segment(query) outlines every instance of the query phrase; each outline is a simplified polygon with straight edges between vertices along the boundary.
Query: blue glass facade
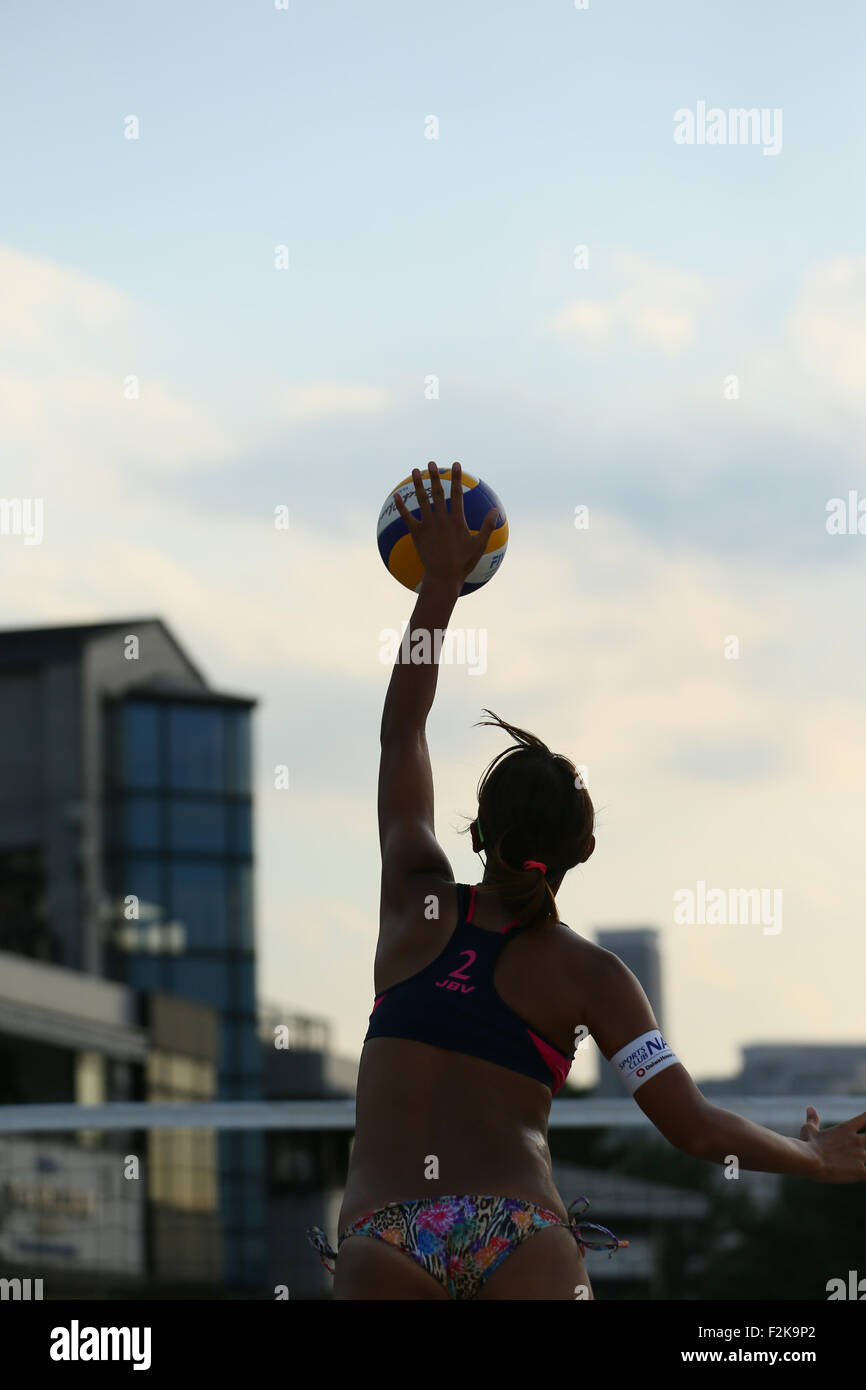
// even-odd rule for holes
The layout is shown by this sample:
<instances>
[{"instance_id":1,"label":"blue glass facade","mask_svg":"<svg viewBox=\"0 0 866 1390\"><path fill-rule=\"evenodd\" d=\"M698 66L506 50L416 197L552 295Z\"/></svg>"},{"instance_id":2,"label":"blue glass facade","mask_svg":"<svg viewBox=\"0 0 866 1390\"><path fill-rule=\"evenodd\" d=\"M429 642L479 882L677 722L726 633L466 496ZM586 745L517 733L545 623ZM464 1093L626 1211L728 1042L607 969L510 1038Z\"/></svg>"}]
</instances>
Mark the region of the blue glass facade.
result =
<instances>
[{"instance_id":1,"label":"blue glass facade","mask_svg":"<svg viewBox=\"0 0 866 1390\"><path fill-rule=\"evenodd\" d=\"M139 902L139 923L129 923L120 912L111 955L111 973L135 989L172 993L210 1005L220 1012L218 1099L258 1099L261 1095L261 1064L256 1015L253 924L250 753L250 708L243 703L134 697L113 703L109 717L110 749L107 797L107 850L112 896L121 905L134 894ZM264 1143L260 1134L222 1133L219 1137L220 1201L226 1284L247 1285L261 1282L264 1260Z\"/></svg>"}]
</instances>

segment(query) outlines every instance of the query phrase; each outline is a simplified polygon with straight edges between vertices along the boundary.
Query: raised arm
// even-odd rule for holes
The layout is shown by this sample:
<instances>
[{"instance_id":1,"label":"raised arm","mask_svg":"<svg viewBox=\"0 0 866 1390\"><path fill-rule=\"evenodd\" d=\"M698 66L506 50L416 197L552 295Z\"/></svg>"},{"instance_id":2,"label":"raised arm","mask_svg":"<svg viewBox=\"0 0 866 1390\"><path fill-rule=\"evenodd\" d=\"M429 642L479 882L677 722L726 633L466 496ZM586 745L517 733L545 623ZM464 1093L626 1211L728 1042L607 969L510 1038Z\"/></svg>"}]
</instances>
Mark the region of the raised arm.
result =
<instances>
[{"instance_id":1,"label":"raised arm","mask_svg":"<svg viewBox=\"0 0 866 1390\"><path fill-rule=\"evenodd\" d=\"M434 787L426 735L426 719L436 690L439 661L407 664L398 658L392 674L381 725L378 791L378 817L382 870L382 912L390 906L400 909L411 876L419 874L440 874L444 879L453 880L450 864L436 838L434 824ZM425 578L403 642L410 651L411 635L421 629L446 629L459 588Z\"/></svg>"},{"instance_id":2,"label":"raised arm","mask_svg":"<svg viewBox=\"0 0 866 1390\"><path fill-rule=\"evenodd\" d=\"M658 1025L644 990L629 968L612 953L599 949L594 961L590 1005L583 1008L589 1015L584 1021L605 1057L617 1063L637 1104L665 1138L683 1153L722 1165L734 1154L743 1170L774 1172L830 1183L866 1181L866 1137L857 1131L866 1125L866 1113L822 1131L816 1110L810 1106L799 1138L784 1136L711 1103L703 1096L681 1061L664 1061L670 1051L659 1048L657 1038L650 1041L649 1059L661 1058L656 1076L651 1065L644 1067L644 1078L639 1075L641 1059L629 1045L647 1034L658 1033Z\"/></svg>"},{"instance_id":3,"label":"raised arm","mask_svg":"<svg viewBox=\"0 0 866 1390\"><path fill-rule=\"evenodd\" d=\"M422 519L413 518L398 494L394 494L398 510L406 523L425 568L424 579L393 670L384 706L380 734L381 749L378 790L378 813L382 871L381 915L384 920L391 912L399 914L414 876L431 874L453 882L451 866L435 835L433 782L426 736L426 722L437 688L440 645L464 581L484 550L496 513L494 508L478 533L469 530L464 517L460 465L452 467L451 511L447 511L443 485L435 464L429 464L431 496L427 496L419 469L412 472ZM415 633L426 633L424 646L415 644Z\"/></svg>"}]
</instances>

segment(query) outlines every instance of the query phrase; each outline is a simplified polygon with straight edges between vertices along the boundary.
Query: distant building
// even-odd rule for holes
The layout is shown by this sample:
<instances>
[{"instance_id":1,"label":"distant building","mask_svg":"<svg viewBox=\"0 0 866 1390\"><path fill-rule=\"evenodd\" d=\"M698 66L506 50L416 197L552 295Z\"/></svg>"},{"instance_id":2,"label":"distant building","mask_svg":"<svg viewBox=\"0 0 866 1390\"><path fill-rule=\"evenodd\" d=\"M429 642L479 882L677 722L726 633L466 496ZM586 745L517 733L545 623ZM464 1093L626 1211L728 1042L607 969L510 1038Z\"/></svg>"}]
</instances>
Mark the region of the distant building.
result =
<instances>
[{"instance_id":1,"label":"distant building","mask_svg":"<svg viewBox=\"0 0 866 1390\"><path fill-rule=\"evenodd\" d=\"M600 929L596 935L598 945L618 956L637 978L646 993L660 1028L664 1031L664 1018L662 996L661 960L658 942L658 930L647 927ZM627 1094L623 1084L605 1058L599 1052L600 1080L595 1094L599 1097L619 1099Z\"/></svg>"},{"instance_id":2,"label":"distant building","mask_svg":"<svg viewBox=\"0 0 866 1390\"><path fill-rule=\"evenodd\" d=\"M129 619L102 623L0 632L0 950L122 985L133 991L176 996L211 1008L215 1018L215 1099L258 1099L261 1095L261 1057L256 1024L250 738L251 698L214 691L160 618ZM264 1144L261 1134L228 1131L219 1135L219 1200L222 1277L227 1286L261 1285L265 1261ZM172 1085L172 1067L152 1084Z\"/></svg>"},{"instance_id":3,"label":"distant building","mask_svg":"<svg viewBox=\"0 0 866 1390\"><path fill-rule=\"evenodd\" d=\"M352 1128L326 1129L319 1120L307 1130L270 1130L266 1136L268 1187L268 1288L286 1284L293 1298L330 1297L333 1281L303 1234L311 1225L321 1226L334 1241L354 1136ZM259 1014L264 1093L267 1100L344 1100L350 1112L354 1104L359 1062L337 1056L332 1052L331 1029L324 1020L293 1014L274 1005L262 1005Z\"/></svg>"},{"instance_id":4,"label":"distant building","mask_svg":"<svg viewBox=\"0 0 866 1390\"><path fill-rule=\"evenodd\" d=\"M866 1094L866 1044L813 1043L763 1043L742 1047L742 1065L739 1074L729 1078L703 1079L697 1083L706 1095L769 1096L798 1096L840 1094Z\"/></svg>"},{"instance_id":5,"label":"distant building","mask_svg":"<svg viewBox=\"0 0 866 1390\"><path fill-rule=\"evenodd\" d=\"M645 1181L600 1168L585 1168L554 1158L552 1162L553 1180L567 1207L577 1197L587 1195L590 1203L583 1220L607 1227L620 1241L628 1241L628 1247L614 1253L589 1251L586 1258L587 1273L593 1286L601 1286L604 1298L639 1299L663 1299L671 1296L665 1281L665 1249L677 1249L677 1243L684 1238L694 1238L705 1230L711 1214L711 1205L705 1194L653 1181Z\"/></svg>"},{"instance_id":6,"label":"distant building","mask_svg":"<svg viewBox=\"0 0 866 1390\"><path fill-rule=\"evenodd\" d=\"M43 1277L46 1297L186 1295L217 1296L223 1279L217 1140L213 1132L174 1130L40 1133L35 1125L33 1134L0 1133L0 1277ZM211 1099L216 1091L218 1014L209 1007L168 995L135 993L125 985L0 951L0 1105L78 1104L95 1105L126 1101L182 1101ZM129 1171L130 1158L138 1161L139 1173Z\"/></svg>"}]
</instances>

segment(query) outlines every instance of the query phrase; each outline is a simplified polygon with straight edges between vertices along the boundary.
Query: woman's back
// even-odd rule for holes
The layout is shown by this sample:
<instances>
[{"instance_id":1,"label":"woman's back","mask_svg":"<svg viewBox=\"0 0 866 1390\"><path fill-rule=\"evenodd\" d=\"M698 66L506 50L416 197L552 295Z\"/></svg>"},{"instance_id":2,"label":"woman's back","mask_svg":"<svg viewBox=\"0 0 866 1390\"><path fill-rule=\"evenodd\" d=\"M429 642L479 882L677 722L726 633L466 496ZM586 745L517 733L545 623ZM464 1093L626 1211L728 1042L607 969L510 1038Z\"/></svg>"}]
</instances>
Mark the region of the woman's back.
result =
<instances>
[{"instance_id":1,"label":"woman's back","mask_svg":"<svg viewBox=\"0 0 866 1390\"><path fill-rule=\"evenodd\" d=\"M565 1216L565 1209L552 1181L546 1135L551 1098L559 1083L554 1073L549 1083L488 1059L404 1036L371 1036L364 1045L358 1079L355 1144L339 1223L341 1228L382 1203L455 1192L505 1193L542 1204ZM501 1024L526 1035L529 1060L535 1055L540 1074L548 1070L542 1057L562 1054L564 1072L574 1051L575 1028L580 1024L580 976L593 948L561 923L519 931L513 938L497 896L482 889L470 895L468 907L459 885L421 876L413 887L419 906L435 894L439 902L439 920L427 921L419 910L391 933L376 955L375 985L378 1007L395 987L420 975L435 989L440 971L421 974L443 955L468 917L478 952L463 951L455 992L459 1001L447 1000L453 1011L484 963L471 958L496 956L490 972Z\"/></svg>"}]
</instances>

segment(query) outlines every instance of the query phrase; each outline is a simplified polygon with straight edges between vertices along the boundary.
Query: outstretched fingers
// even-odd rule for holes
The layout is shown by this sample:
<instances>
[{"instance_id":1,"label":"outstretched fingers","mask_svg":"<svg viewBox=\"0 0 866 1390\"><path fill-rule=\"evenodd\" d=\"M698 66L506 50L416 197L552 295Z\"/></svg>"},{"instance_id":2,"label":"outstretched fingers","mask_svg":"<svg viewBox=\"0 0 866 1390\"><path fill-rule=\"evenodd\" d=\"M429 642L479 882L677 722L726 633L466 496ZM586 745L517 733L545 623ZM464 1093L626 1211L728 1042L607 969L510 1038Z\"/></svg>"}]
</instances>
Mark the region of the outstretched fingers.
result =
<instances>
[{"instance_id":1,"label":"outstretched fingers","mask_svg":"<svg viewBox=\"0 0 866 1390\"><path fill-rule=\"evenodd\" d=\"M451 467L451 487L450 491L451 515L454 519L456 524L461 525L465 522L464 506L463 502L462 469L460 463L456 462Z\"/></svg>"},{"instance_id":2,"label":"outstretched fingers","mask_svg":"<svg viewBox=\"0 0 866 1390\"><path fill-rule=\"evenodd\" d=\"M406 525L410 533L416 530L420 527L420 521L410 513L401 495L395 491L393 498L399 514Z\"/></svg>"},{"instance_id":3,"label":"outstretched fingers","mask_svg":"<svg viewBox=\"0 0 866 1390\"><path fill-rule=\"evenodd\" d=\"M499 510L494 506L485 516L482 522L481 527L477 535L476 544L473 554L472 568L486 551L488 541L494 529Z\"/></svg>"},{"instance_id":4,"label":"outstretched fingers","mask_svg":"<svg viewBox=\"0 0 866 1390\"><path fill-rule=\"evenodd\" d=\"M444 515L446 511L446 503L443 485L440 473L435 462L430 462L428 466L433 502L435 511L441 515Z\"/></svg>"},{"instance_id":5,"label":"outstretched fingers","mask_svg":"<svg viewBox=\"0 0 866 1390\"><path fill-rule=\"evenodd\" d=\"M412 477L418 503L421 513L422 520L428 520L432 515L432 510L431 503L423 483L422 475L420 469L416 468L412 470ZM428 473L431 467L435 467L436 464L428 465Z\"/></svg>"}]
</instances>

